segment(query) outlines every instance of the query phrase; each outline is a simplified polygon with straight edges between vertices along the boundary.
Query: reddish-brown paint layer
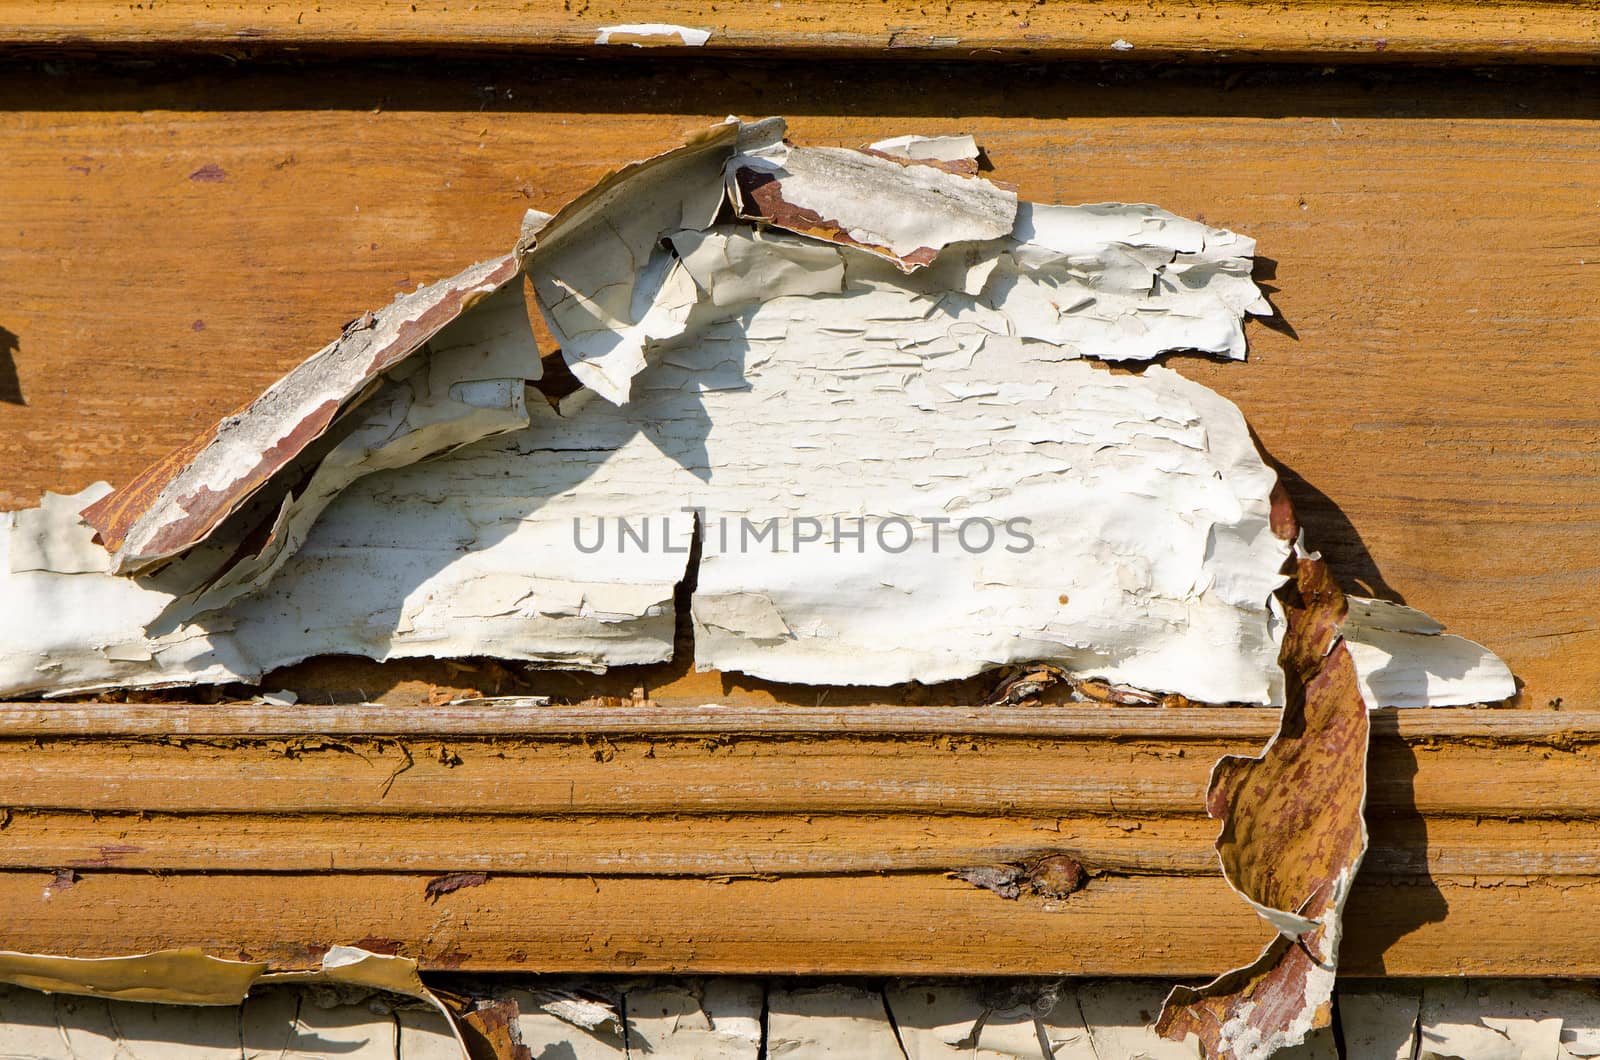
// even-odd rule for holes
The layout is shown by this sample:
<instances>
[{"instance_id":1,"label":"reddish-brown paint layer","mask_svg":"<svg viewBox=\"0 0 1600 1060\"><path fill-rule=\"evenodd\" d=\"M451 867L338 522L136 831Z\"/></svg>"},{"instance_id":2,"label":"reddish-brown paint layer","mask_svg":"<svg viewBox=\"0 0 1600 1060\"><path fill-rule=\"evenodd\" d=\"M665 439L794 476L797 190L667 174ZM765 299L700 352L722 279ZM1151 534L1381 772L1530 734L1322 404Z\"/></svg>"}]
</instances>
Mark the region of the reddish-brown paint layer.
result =
<instances>
[{"instance_id":1,"label":"reddish-brown paint layer","mask_svg":"<svg viewBox=\"0 0 1600 1060\"><path fill-rule=\"evenodd\" d=\"M1228 883L1258 906L1300 916L1314 925L1293 938L1279 934L1255 961L1200 988L1176 987L1163 1009L1156 1028L1168 1038L1197 1034L1208 1057L1235 1060L1264 1055L1259 1043L1293 1044L1308 1030L1328 1025L1343 906L1366 848L1364 820L1369 722L1352 659L1338 632L1347 612L1346 600L1322 560L1299 555L1288 562L1292 580L1278 593L1288 620L1279 659L1285 675L1286 702L1278 732L1259 757L1224 756L1215 765L1207 798L1208 815L1223 822L1216 846ZM1271 523L1280 540L1295 542L1300 530L1282 485L1274 490Z\"/></svg>"},{"instance_id":2,"label":"reddish-brown paint layer","mask_svg":"<svg viewBox=\"0 0 1600 1060\"><path fill-rule=\"evenodd\" d=\"M421 300L423 307L414 317L404 318L392 336L375 346L365 341L385 310L366 314L356 326L348 327L339 339L296 367L273 387L297 380L312 386L352 356L366 361L354 384L329 384L326 399L294 422L266 423L264 431L240 430L254 417L267 416L265 395L156 461L126 484L83 510L82 515L105 547L118 557L126 547L134 553L126 562L131 570L178 555L207 538L219 524L271 481L328 430L338 416L371 392L368 384L418 351L436 333L474 305L489 290L511 281L520 270L514 258L507 254L486 277L452 278L388 307L387 312L412 311ZM202 482L183 492L182 481L200 455L240 444L239 438L264 435L276 438L270 445L255 451L240 450L234 460L246 469L219 489Z\"/></svg>"}]
</instances>

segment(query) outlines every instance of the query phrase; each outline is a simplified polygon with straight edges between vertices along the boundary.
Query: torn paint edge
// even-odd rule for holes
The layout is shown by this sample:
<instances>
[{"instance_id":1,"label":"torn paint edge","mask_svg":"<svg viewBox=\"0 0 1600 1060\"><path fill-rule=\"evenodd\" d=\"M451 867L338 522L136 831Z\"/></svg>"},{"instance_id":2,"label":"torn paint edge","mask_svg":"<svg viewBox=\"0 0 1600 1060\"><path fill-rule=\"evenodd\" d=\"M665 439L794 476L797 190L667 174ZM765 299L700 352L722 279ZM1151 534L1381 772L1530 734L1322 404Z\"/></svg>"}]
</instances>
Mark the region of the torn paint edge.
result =
<instances>
[{"instance_id":1,"label":"torn paint edge","mask_svg":"<svg viewBox=\"0 0 1600 1060\"><path fill-rule=\"evenodd\" d=\"M292 369L244 407L153 463L131 481L82 510L82 517L111 555L111 571L121 574L138 573L186 552L207 539L233 513L263 489L334 424L335 420L366 399L377 379L422 349L433 336L481 300L519 277L521 268L514 255L503 255L416 291L348 325L338 338Z\"/></svg>"}]
</instances>

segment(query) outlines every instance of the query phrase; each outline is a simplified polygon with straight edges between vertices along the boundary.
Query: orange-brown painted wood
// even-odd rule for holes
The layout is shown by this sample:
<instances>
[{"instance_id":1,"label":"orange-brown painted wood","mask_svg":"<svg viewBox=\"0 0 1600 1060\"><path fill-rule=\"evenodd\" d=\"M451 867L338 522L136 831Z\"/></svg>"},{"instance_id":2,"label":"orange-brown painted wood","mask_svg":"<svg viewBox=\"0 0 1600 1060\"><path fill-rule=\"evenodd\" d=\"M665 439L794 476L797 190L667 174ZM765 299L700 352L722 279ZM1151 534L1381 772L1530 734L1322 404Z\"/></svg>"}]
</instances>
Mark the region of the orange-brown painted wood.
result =
<instances>
[{"instance_id":1,"label":"orange-brown painted wood","mask_svg":"<svg viewBox=\"0 0 1600 1060\"><path fill-rule=\"evenodd\" d=\"M1219 754L1251 752L1272 728L1276 712L1241 709L1030 708L702 706L689 702L617 707L479 703L452 707L60 704L0 704L0 897L14 911L6 946L89 956L189 943L293 964L334 941L397 947L443 969L708 972L1206 974L1261 945L1262 926L1221 884L1202 798L1207 774ZM1571 916L1600 884L1600 803L1590 793L1600 747L1600 711L1437 710L1383 713L1376 718L1368 818L1373 838L1351 919L1357 974L1595 974L1600 946L1556 957L1525 937L1539 917ZM1068 854L1093 873L1087 889L1063 901L1008 901L945 876L954 869ZM426 902L426 881L450 872L486 872L489 883ZM71 886L42 883L64 868L78 874ZM880 932L861 928L873 915L890 920Z\"/></svg>"},{"instance_id":2,"label":"orange-brown painted wood","mask_svg":"<svg viewBox=\"0 0 1600 1060\"><path fill-rule=\"evenodd\" d=\"M340 943L403 953L436 970L808 974L1034 974L1204 976L1245 963L1269 940L1272 931L1216 877L1115 877L1097 880L1064 900L1007 899L943 875L905 874L725 880L624 877L496 877L430 901L426 875L150 875L89 872L65 888L48 872L0 872L0 906L7 910L6 947L93 957L196 944L216 955L263 959L288 968L313 965L326 947ZM1348 931L1340 967L1349 975L1600 975L1600 940L1591 932L1563 933L1559 945L1551 945L1551 924L1580 922L1600 899L1600 881L1439 878L1359 883L1346 914Z\"/></svg>"},{"instance_id":3,"label":"orange-brown painted wood","mask_svg":"<svg viewBox=\"0 0 1600 1060\"><path fill-rule=\"evenodd\" d=\"M321 813L117 813L78 811L12 812L0 850L0 870L67 868L83 872L423 873L486 872L501 875L562 875L682 877L813 876L945 871L1001 863L1024 863L1045 853L1067 853L1092 872L1122 875L1210 876L1220 873L1212 845L1219 825L1201 815L1078 815L866 813L735 813L495 815L457 814L330 815ZM1420 830L1415 817L1379 811L1371 816L1372 845L1361 870L1371 877L1600 877L1600 827L1590 818L1511 820L1431 815Z\"/></svg>"},{"instance_id":4,"label":"orange-brown painted wood","mask_svg":"<svg viewBox=\"0 0 1600 1060\"><path fill-rule=\"evenodd\" d=\"M121 737L108 710L99 734L60 738L29 734L27 720L0 729L0 805L11 809L186 813L509 815L727 813L856 813L1144 816L1200 816L1212 763L1223 754L1255 754L1264 739L1239 736L1236 712L1267 722L1276 712L1222 709L1119 711L1122 728L1113 734L1088 719L1092 707L1041 708L1037 733L983 734L984 721L926 709L884 708L874 712L879 726L898 716L899 733L824 732L826 717L800 708L713 720L704 712L656 705L631 709L664 716L662 734L612 708L608 718L554 716L519 735L489 721L477 737L451 725L451 734L384 737L324 733L316 723L295 727L292 707L255 712L266 720L252 733L197 735L176 723L166 733ZM1575 818L1600 817L1600 797L1590 782L1600 757L1591 711L1527 712L1546 726L1543 734L1502 735L1500 721L1523 712L1430 710L1404 735L1392 723L1375 729L1368 808L1382 814ZM1429 720L1456 718L1430 733Z\"/></svg>"}]
</instances>

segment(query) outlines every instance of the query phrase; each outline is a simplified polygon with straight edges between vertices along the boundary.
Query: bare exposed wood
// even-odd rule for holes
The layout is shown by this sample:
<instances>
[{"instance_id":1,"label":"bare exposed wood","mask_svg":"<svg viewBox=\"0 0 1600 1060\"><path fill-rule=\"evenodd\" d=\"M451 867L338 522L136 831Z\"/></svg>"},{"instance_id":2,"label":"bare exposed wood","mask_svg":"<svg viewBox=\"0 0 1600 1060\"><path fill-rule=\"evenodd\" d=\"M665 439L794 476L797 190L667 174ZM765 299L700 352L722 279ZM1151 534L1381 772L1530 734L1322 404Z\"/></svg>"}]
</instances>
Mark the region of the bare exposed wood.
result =
<instances>
[{"instance_id":1,"label":"bare exposed wood","mask_svg":"<svg viewBox=\"0 0 1600 1060\"><path fill-rule=\"evenodd\" d=\"M878 5L841 0L791 0L781 6L613 0L574 7L547 0L531 3L496 0L465 5L428 0L414 4L383 0L300 6L255 2L176 2L136 4L91 0L46 4L9 0L0 6L3 43L64 46L281 48L315 46L373 49L504 48L593 51L600 28L619 24L674 23L711 32L703 47L720 53L929 54L955 58L1054 58L1151 59L1279 56L1322 61L1426 60L1458 62L1593 62L1600 22L1588 4L1509 2L1481 5L1449 0L1402 4L1319 0L1285 5L1244 0L1217 0L1201 8L1169 0L1133 6L1090 0L1019 6L988 0L929 5L900 0ZM614 48L638 44L684 50L678 39L619 34Z\"/></svg>"}]
</instances>

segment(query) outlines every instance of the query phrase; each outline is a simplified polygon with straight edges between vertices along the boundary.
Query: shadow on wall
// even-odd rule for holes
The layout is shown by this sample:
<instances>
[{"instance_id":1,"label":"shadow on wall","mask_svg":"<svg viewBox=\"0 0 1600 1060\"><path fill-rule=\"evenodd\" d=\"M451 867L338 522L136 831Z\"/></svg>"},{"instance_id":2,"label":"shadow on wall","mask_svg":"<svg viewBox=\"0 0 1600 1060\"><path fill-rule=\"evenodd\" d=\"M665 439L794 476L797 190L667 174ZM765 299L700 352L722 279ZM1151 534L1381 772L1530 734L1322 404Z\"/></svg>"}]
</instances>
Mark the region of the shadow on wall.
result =
<instances>
[{"instance_id":1,"label":"shadow on wall","mask_svg":"<svg viewBox=\"0 0 1600 1060\"><path fill-rule=\"evenodd\" d=\"M1266 463L1276 471L1292 505L1309 547L1322 554L1340 588L1345 592L1405 604L1405 597L1387 582L1357 528L1336 502L1272 454L1252 427L1249 433Z\"/></svg>"},{"instance_id":2,"label":"shadow on wall","mask_svg":"<svg viewBox=\"0 0 1600 1060\"><path fill-rule=\"evenodd\" d=\"M1013 63L888 61L894 84L916 86L916 91L877 92L882 80L860 61L653 57L625 49L605 59L605 76L596 76L596 59L554 56L530 65L508 50L429 58L425 77L405 54L350 54L308 47L293 56L174 56L154 65L106 58L13 63L0 80L0 93L15 109L229 111L290 110L470 111L495 113L697 115L707 123L727 113L874 117L914 124L925 117L947 122L953 94L978 131L993 129L992 118L1152 117L1162 119L1214 116L1301 120L1311 117L1538 119L1589 120L1600 74L1586 67L1468 68L1311 64ZM984 135L997 158L1012 159L1005 132Z\"/></svg>"},{"instance_id":3,"label":"shadow on wall","mask_svg":"<svg viewBox=\"0 0 1600 1060\"><path fill-rule=\"evenodd\" d=\"M1415 750L1401 738L1394 710L1372 713L1372 746L1369 752L1367 820L1371 844L1355 882L1345 913L1346 939L1341 965L1355 975L1389 975L1384 955L1396 942L1428 924L1444 921L1449 904L1430 872L1428 825L1415 803L1415 782L1418 766Z\"/></svg>"},{"instance_id":4,"label":"shadow on wall","mask_svg":"<svg viewBox=\"0 0 1600 1060\"><path fill-rule=\"evenodd\" d=\"M1387 582L1355 525L1336 502L1286 465L1269 457L1269 461L1277 470L1306 534L1310 547L1322 553L1341 588L1347 592L1404 604L1405 597Z\"/></svg>"},{"instance_id":5,"label":"shadow on wall","mask_svg":"<svg viewBox=\"0 0 1600 1060\"><path fill-rule=\"evenodd\" d=\"M16 334L5 328L0 328L0 403L12 404L25 406L27 402L24 398L16 365L16 355L20 349L20 341Z\"/></svg>"},{"instance_id":6,"label":"shadow on wall","mask_svg":"<svg viewBox=\"0 0 1600 1060\"><path fill-rule=\"evenodd\" d=\"M1299 334L1284 316L1281 310L1271 299L1281 289L1271 282L1277 279L1278 260L1258 254L1254 258L1252 277L1271 307L1272 312L1269 316L1247 318L1248 320L1284 335L1292 340L1298 341Z\"/></svg>"}]
</instances>

